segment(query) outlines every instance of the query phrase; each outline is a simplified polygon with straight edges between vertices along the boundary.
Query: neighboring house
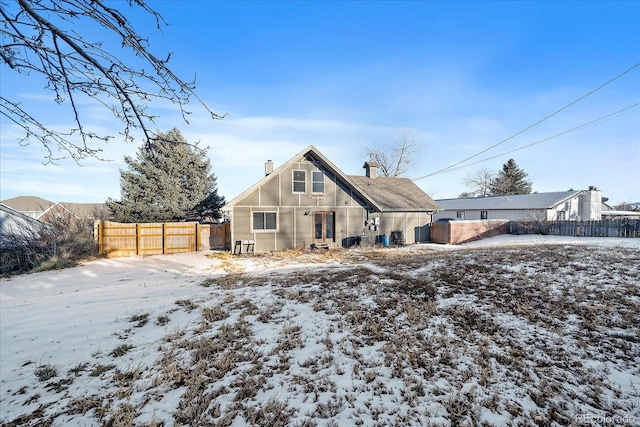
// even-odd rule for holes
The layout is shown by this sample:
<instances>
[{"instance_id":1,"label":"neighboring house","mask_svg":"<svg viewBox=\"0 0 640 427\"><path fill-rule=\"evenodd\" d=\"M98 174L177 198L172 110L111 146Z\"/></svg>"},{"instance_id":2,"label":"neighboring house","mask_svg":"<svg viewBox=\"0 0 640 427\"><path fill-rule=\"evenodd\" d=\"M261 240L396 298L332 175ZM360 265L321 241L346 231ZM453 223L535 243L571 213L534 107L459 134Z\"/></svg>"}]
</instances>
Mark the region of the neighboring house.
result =
<instances>
[{"instance_id":1,"label":"neighboring house","mask_svg":"<svg viewBox=\"0 0 640 427\"><path fill-rule=\"evenodd\" d=\"M600 220L602 216L602 200L601 191L593 187L588 190L540 193L517 195L481 197L439 200L435 201L444 209L434 214L434 220L449 218L454 219L479 220L483 219L531 220Z\"/></svg>"},{"instance_id":2,"label":"neighboring house","mask_svg":"<svg viewBox=\"0 0 640 427\"><path fill-rule=\"evenodd\" d=\"M14 198L3 200L1 203L15 210L40 221L52 223L63 218L72 217L76 219L94 221L92 220L107 218L110 216L110 212L104 203L82 203L60 202L53 202L34 196L20 196Z\"/></svg>"},{"instance_id":3,"label":"neighboring house","mask_svg":"<svg viewBox=\"0 0 640 427\"><path fill-rule=\"evenodd\" d=\"M0 203L0 247L4 246L6 237L10 237L19 236L29 238L46 226L45 224L8 206Z\"/></svg>"},{"instance_id":4,"label":"neighboring house","mask_svg":"<svg viewBox=\"0 0 640 427\"><path fill-rule=\"evenodd\" d=\"M1 203L32 218L37 219L46 211L50 208L55 205L55 203L35 196L20 196L0 201Z\"/></svg>"},{"instance_id":5,"label":"neighboring house","mask_svg":"<svg viewBox=\"0 0 640 427\"><path fill-rule=\"evenodd\" d=\"M428 241L428 225L431 221L432 215L440 207L408 178L376 177L376 163L365 162L366 176L347 176L313 146L309 146L277 169L268 161L265 166L265 177L228 203L223 209L231 213L231 242L250 241L254 243L256 252L294 248L308 248L313 245L326 247L347 246L360 241L373 243L382 236L395 236L398 243L408 243Z\"/></svg>"},{"instance_id":6,"label":"neighboring house","mask_svg":"<svg viewBox=\"0 0 640 427\"><path fill-rule=\"evenodd\" d=\"M618 210L614 209L605 203L602 203L602 219L640 219L640 210ZM632 207L635 205L631 205Z\"/></svg>"},{"instance_id":7,"label":"neighboring house","mask_svg":"<svg viewBox=\"0 0 640 427\"><path fill-rule=\"evenodd\" d=\"M70 217L80 220L84 220L92 222L98 219L107 219L111 217L111 213L104 203L82 203L58 202L42 214L38 219L44 222L54 222L58 220Z\"/></svg>"}]
</instances>

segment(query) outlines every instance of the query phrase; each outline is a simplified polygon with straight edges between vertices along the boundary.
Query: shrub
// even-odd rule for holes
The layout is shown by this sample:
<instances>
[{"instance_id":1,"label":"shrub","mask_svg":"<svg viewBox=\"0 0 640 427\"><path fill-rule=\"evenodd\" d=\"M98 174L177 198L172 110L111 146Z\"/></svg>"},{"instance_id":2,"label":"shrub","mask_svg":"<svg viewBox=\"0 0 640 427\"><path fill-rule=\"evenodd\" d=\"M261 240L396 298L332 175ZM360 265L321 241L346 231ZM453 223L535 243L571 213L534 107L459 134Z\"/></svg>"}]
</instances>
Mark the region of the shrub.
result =
<instances>
[{"instance_id":1,"label":"shrub","mask_svg":"<svg viewBox=\"0 0 640 427\"><path fill-rule=\"evenodd\" d=\"M50 220L48 224L44 224L38 229L25 229L4 231L0 237L0 274L5 275L42 271L69 267L74 265L81 259L97 254L97 246L93 234L93 224L89 221L80 220L69 214Z\"/></svg>"}]
</instances>

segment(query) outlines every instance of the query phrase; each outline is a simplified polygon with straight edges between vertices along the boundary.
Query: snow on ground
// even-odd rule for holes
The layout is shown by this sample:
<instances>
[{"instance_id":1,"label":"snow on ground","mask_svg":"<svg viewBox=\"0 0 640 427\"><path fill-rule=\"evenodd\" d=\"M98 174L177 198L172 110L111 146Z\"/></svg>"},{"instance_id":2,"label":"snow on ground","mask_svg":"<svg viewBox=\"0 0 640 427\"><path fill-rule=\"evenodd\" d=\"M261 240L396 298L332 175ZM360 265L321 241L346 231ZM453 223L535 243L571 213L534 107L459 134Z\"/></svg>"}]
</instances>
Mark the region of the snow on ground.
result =
<instances>
[{"instance_id":1,"label":"snow on ground","mask_svg":"<svg viewBox=\"0 0 640 427\"><path fill-rule=\"evenodd\" d=\"M20 276L0 281L0 422L9 425L345 425L493 425L640 424L640 239L582 238L547 236L500 236L459 246L426 244L394 248L279 253L237 257L214 252L94 260L76 268Z\"/></svg>"}]
</instances>

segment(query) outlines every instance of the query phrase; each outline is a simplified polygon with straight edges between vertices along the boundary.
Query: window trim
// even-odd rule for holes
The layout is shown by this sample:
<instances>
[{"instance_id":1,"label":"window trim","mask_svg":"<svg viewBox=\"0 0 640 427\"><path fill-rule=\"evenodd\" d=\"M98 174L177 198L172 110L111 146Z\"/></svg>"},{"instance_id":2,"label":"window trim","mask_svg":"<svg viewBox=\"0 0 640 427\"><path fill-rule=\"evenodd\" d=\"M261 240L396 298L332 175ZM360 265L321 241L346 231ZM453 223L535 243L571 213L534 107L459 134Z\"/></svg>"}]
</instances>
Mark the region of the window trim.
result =
<instances>
[{"instance_id":1,"label":"window trim","mask_svg":"<svg viewBox=\"0 0 640 427\"><path fill-rule=\"evenodd\" d=\"M251 211L251 228L252 232L257 233L270 233L277 232L279 224L278 211L274 210L267 210L263 211ZM254 215L256 214L263 214L263 223L265 228L257 229L256 230L255 226ZM266 214L275 214L275 228L266 228L267 223Z\"/></svg>"},{"instance_id":2,"label":"window trim","mask_svg":"<svg viewBox=\"0 0 640 427\"><path fill-rule=\"evenodd\" d=\"M307 179L307 171L302 169L293 169L292 172L292 193L295 194L305 194L307 193L306 189ZM303 183L304 185L304 191L296 191L295 189L296 183ZM305 175L303 180L296 180L295 177L296 172L301 172Z\"/></svg>"},{"instance_id":3,"label":"window trim","mask_svg":"<svg viewBox=\"0 0 640 427\"><path fill-rule=\"evenodd\" d=\"M325 193L325 176L324 172L317 170L319 171L311 171L312 181L312 194L319 195L324 195ZM322 191L315 191L315 185L317 184L321 184L322 186ZM321 180L316 180L314 176L316 174L320 174L321 178Z\"/></svg>"},{"instance_id":4,"label":"window trim","mask_svg":"<svg viewBox=\"0 0 640 427\"><path fill-rule=\"evenodd\" d=\"M464 211L457 211L456 214L456 218L459 219L464 220L465 218L465 216Z\"/></svg>"},{"instance_id":5,"label":"window trim","mask_svg":"<svg viewBox=\"0 0 640 427\"><path fill-rule=\"evenodd\" d=\"M483 209L480 213L481 220L487 220L488 218L488 211L484 210Z\"/></svg>"}]
</instances>

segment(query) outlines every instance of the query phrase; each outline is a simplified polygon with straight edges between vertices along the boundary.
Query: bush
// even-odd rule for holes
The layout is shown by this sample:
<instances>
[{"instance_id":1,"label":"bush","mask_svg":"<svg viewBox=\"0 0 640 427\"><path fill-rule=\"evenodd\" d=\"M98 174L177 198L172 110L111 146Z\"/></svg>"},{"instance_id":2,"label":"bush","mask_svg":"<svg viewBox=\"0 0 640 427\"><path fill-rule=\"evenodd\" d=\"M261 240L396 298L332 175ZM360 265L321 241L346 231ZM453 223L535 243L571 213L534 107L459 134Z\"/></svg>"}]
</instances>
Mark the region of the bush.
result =
<instances>
[{"instance_id":1,"label":"bush","mask_svg":"<svg viewBox=\"0 0 640 427\"><path fill-rule=\"evenodd\" d=\"M33 272L64 268L75 265L79 260L97 254L97 246L93 234L93 222L80 220L70 214L59 217L38 229L3 232L0 236L0 275L6 275Z\"/></svg>"}]
</instances>

